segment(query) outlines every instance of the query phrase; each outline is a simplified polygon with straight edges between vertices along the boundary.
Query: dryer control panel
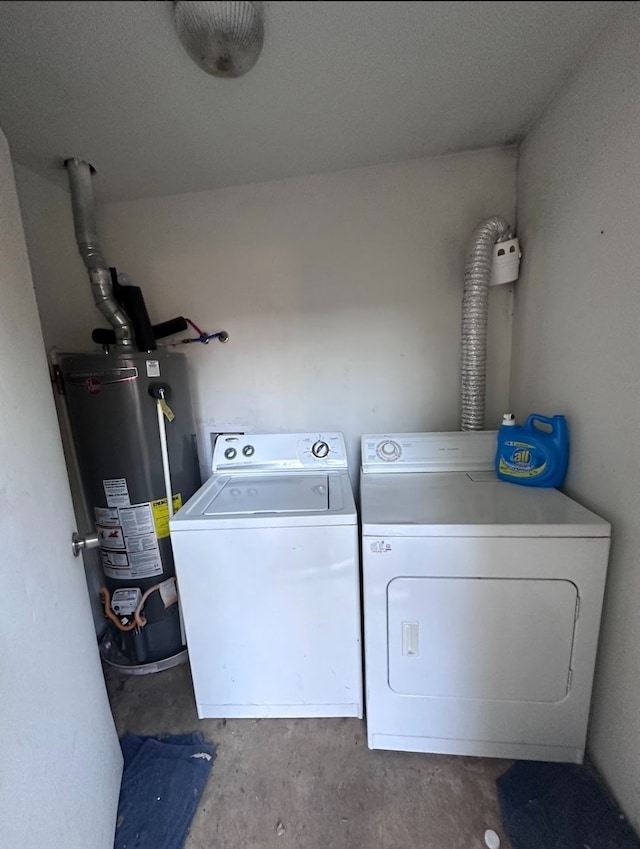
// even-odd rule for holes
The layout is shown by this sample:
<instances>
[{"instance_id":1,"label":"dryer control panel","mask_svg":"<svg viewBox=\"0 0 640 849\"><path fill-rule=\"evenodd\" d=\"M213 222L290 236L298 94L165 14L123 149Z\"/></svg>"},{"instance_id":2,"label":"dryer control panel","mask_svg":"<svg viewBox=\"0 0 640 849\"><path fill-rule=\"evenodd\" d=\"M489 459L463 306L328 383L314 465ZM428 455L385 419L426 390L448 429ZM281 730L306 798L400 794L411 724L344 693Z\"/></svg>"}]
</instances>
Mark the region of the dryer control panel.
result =
<instances>
[{"instance_id":1,"label":"dryer control panel","mask_svg":"<svg viewBox=\"0 0 640 849\"><path fill-rule=\"evenodd\" d=\"M431 471L488 471L493 468L497 444L497 431L482 431L478 432L446 432L391 434L370 434L362 436L362 472L365 473Z\"/></svg>"},{"instance_id":2,"label":"dryer control panel","mask_svg":"<svg viewBox=\"0 0 640 849\"><path fill-rule=\"evenodd\" d=\"M345 442L341 432L312 432L310 433L276 434L224 434L218 437L213 454L212 472L243 470L259 471L334 470L346 470L348 466Z\"/></svg>"}]
</instances>

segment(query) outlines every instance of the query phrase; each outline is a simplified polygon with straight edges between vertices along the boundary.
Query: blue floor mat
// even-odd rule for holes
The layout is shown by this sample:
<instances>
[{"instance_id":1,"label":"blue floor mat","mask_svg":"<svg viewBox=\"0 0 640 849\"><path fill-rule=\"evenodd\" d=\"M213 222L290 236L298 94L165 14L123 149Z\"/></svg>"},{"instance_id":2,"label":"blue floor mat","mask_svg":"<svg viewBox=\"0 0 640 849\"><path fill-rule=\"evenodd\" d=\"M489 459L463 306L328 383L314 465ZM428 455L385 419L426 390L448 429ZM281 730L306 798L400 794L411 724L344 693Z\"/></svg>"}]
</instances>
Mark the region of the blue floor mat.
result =
<instances>
[{"instance_id":1,"label":"blue floor mat","mask_svg":"<svg viewBox=\"0 0 640 849\"><path fill-rule=\"evenodd\" d=\"M496 781L504 825L514 849L620 849L640 849L640 841L609 797L595 774L584 767L578 765L519 761Z\"/></svg>"},{"instance_id":2,"label":"blue floor mat","mask_svg":"<svg viewBox=\"0 0 640 849\"><path fill-rule=\"evenodd\" d=\"M148 737L126 734L120 739L124 762L115 837L115 849L182 849L192 820L215 759L215 747L204 742L201 733L163 737Z\"/></svg>"}]
</instances>

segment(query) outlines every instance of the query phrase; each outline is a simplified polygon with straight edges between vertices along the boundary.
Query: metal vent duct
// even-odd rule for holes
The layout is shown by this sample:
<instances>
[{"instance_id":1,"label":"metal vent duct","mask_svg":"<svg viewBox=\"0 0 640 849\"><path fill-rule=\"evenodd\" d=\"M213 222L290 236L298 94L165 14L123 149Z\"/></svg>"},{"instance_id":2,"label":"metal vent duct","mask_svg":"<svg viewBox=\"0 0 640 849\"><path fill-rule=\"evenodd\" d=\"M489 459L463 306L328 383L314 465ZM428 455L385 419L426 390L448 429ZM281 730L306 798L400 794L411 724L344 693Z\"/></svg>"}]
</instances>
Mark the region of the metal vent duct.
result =
<instances>
[{"instance_id":1,"label":"metal vent duct","mask_svg":"<svg viewBox=\"0 0 640 849\"><path fill-rule=\"evenodd\" d=\"M98 238L92 182L92 174L94 170L89 163L75 158L64 161L69 177L75 231L78 248L88 272L96 305L114 329L116 344L122 346L133 346L133 332L131 324L125 313L114 298L110 271L101 249Z\"/></svg>"}]
</instances>

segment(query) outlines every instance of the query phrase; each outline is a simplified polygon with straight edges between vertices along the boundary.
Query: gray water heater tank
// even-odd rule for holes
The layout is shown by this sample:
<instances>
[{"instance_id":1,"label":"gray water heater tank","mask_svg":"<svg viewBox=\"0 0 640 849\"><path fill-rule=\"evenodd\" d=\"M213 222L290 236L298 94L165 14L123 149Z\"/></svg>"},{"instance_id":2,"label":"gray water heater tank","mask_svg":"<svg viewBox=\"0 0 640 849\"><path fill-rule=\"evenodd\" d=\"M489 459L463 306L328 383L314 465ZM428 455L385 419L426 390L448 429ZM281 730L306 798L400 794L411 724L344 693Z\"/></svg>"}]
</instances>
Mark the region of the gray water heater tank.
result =
<instances>
[{"instance_id":1,"label":"gray water heater tank","mask_svg":"<svg viewBox=\"0 0 640 849\"><path fill-rule=\"evenodd\" d=\"M103 639L103 656L116 666L140 669L179 657L185 649L175 592L175 571L170 538L156 399L160 387L175 418L165 423L174 503L174 508L187 501L200 485L195 430L188 386L186 358L181 354L155 351L147 354L116 349L109 353L63 354L58 360L84 492L100 538L100 560L111 611L125 628L131 624L134 604L149 588L164 585L150 593L143 607L144 626L125 630L112 623L107 640Z\"/></svg>"}]
</instances>

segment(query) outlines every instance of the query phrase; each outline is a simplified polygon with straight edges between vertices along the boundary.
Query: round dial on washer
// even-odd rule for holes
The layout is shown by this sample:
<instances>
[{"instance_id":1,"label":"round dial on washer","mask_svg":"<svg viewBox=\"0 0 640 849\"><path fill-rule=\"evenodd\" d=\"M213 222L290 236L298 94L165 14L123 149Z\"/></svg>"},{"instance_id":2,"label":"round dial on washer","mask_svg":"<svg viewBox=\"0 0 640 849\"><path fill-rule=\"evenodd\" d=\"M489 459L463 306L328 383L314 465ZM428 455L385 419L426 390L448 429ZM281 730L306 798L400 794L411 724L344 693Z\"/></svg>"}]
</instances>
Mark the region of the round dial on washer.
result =
<instances>
[{"instance_id":1,"label":"round dial on washer","mask_svg":"<svg viewBox=\"0 0 640 849\"><path fill-rule=\"evenodd\" d=\"M385 461L393 461L399 458L402 452L401 446L395 440L383 440L377 447L376 452L379 458Z\"/></svg>"},{"instance_id":2,"label":"round dial on washer","mask_svg":"<svg viewBox=\"0 0 640 849\"><path fill-rule=\"evenodd\" d=\"M321 440L317 440L313 445L311 449L313 456L319 459L322 459L327 457L329 453L330 449L328 444Z\"/></svg>"},{"instance_id":3,"label":"round dial on washer","mask_svg":"<svg viewBox=\"0 0 640 849\"><path fill-rule=\"evenodd\" d=\"M255 450L254 446L250 445L245 445L242 450L243 455L248 458L252 456L255 452Z\"/></svg>"},{"instance_id":4,"label":"round dial on washer","mask_svg":"<svg viewBox=\"0 0 640 849\"><path fill-rule=\"evenodd\" d=\"M236 457L237 453L236 449L231 447L226 449L224 453L224 457L228 460L232 460Z\"/></svg>"}]
</instances>

